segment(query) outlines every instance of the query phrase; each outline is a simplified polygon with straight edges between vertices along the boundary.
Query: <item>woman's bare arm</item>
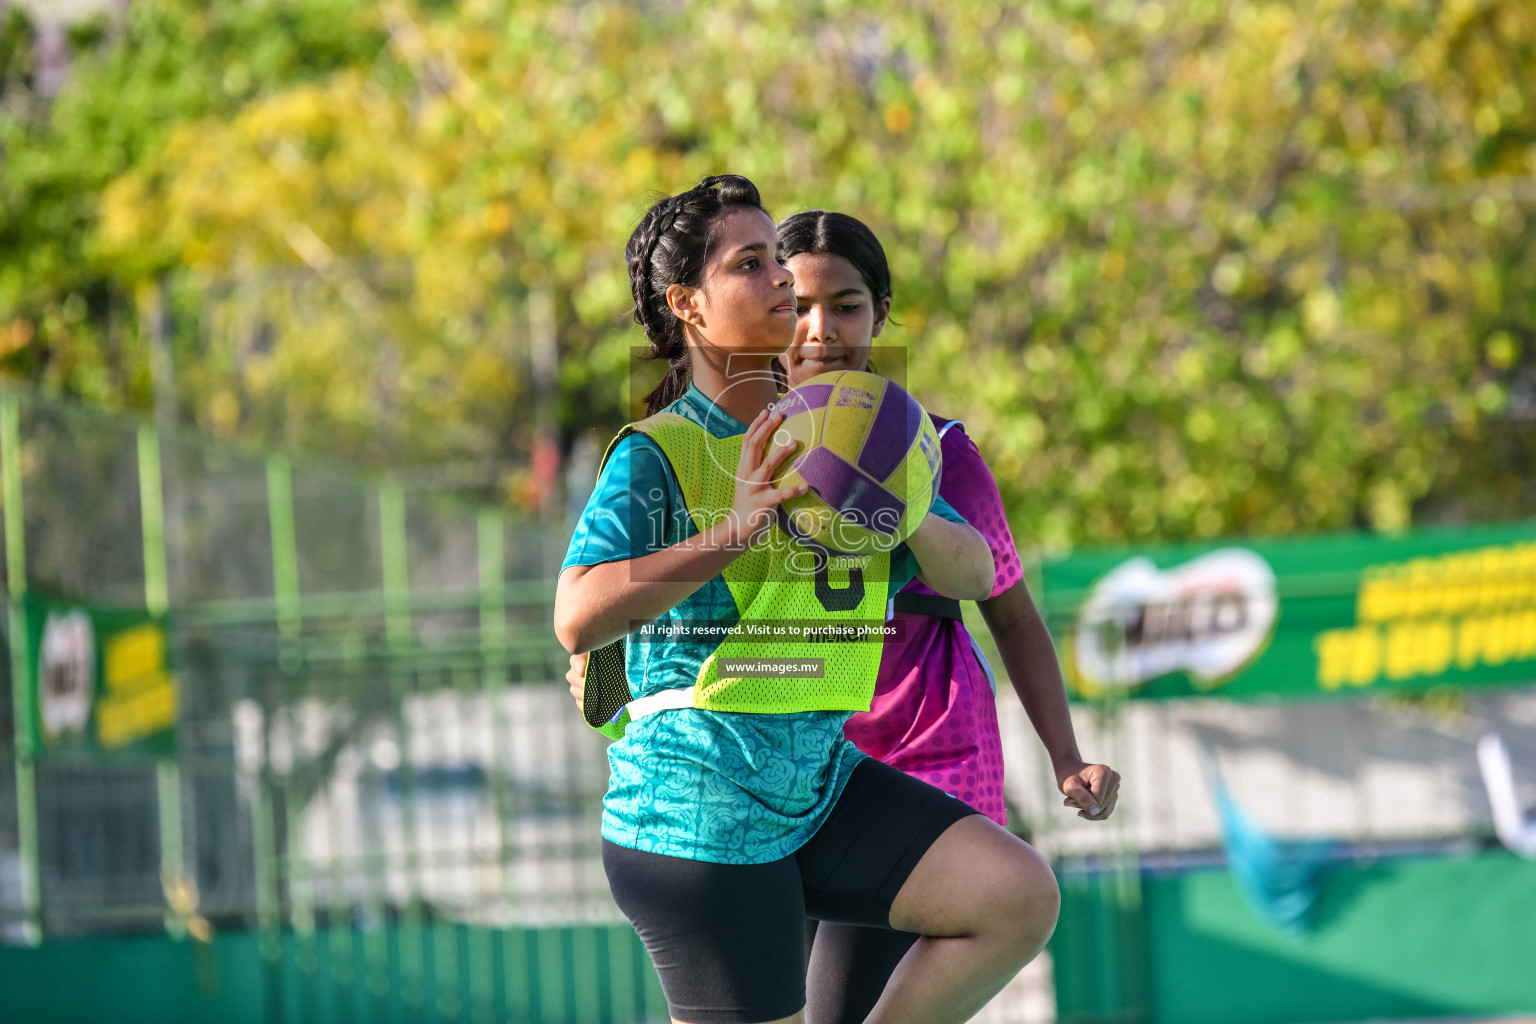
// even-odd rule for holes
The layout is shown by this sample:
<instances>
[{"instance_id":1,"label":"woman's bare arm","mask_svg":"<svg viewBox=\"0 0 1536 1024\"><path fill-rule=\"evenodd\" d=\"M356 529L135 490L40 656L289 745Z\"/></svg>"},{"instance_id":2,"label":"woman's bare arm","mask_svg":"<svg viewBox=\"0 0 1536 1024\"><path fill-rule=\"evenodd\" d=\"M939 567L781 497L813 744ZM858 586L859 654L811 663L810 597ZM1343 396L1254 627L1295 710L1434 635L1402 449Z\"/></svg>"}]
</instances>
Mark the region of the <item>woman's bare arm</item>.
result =
<instances>
[{"instance_id":1,"label":"woman's bare arm","mask_svg":"<svg viewBox=\"0 0 1536 1024\"><path fill-rule=\"evenodd\" d=\"M1053 641L1022 579L996 596L979 602L979 607L993 637L1010 680L1050 758L1058 786L1068 804L1080 807L1080 816L1093 820L1108 818L1118 799L1119 775L1106 765L1085 763L1080 754L1066 696L1065 686Z\"/></svg>"},{"instance_id":2,"label":"woman's bare arm","mask_svg":"<svg viewBox=\"0 0 1536 1024\"><path fill-rule=\"evenodd\" d=\"M666 613L729 565L747 547L732 535L741 533L725 522L671 547L639 558L587 566L570 566L560 574L555 603L554 624L557 639L571 654L581 654L603 646Z\"/></svg>"},{"instance_id":3,"label":"woman's bare arm","mask_svg":"<svg viewBox=\"0 0 1536 1024\"><path fill-rule=\"evenodd\" d=\"M906 541L918 564L918 576L926 586L943 595L957 599L982 600L990 595L995 573L995 565L991 551L984 537L971 526L947 520L931 512Z\"/></svg>"},{"instance_id":4,"label":"woman's bare arm","mask_svg":"<svg viewBox=\"0 0 1536 1024\"><path fill-rule=\"evenodd\" d=\"M770 483L775 469L794 449L793 443L764 451L783 415L767 408L756 417L744 436L736 476L734 504L724 520L684 541L641 557L586 566L570 566L560 574L555 598L554 625L557 639L572 655L590 651L619 638L670 610L715 576L773 525L773 509L784 500L806 493L806 484L777 488Z\"/></svg>"}]
</instances>

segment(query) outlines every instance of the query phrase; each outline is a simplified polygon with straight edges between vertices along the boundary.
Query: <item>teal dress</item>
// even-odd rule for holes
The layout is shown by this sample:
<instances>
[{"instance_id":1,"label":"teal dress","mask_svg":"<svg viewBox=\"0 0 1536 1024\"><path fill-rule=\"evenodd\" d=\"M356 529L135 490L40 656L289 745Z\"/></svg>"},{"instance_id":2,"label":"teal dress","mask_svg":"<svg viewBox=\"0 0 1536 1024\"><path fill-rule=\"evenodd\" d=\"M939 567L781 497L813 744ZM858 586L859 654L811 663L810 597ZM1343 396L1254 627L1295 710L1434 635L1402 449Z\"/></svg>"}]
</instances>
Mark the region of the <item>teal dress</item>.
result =
<instances>
[{"instance_id":1,"label":"teal dress","mask_svg":"<svg viewBox=\"0 0 1536 1024\"><path fill-rule=\"evenodd\" d=\"M609 749L611 777L602 818L602 837L622 847L689 859L730 864L766 863L791 855L813 835L832 810L852 770L865 755L842 735L849 711L788 714L737 714L680 708L650 715L633 724ZM673 470L653 440L635 433L620 442L604 468L574 533L562 568L636 558L675 545L696 533ZM634 698L691 683L713 647L686 638L688 631L661 628L655 641L626 643L628 677ZM707 621L733 626L739 615L724 579L717 575L659 619L656 624ZM695 385L668 408L724 438L742 434L747 427L715 406ZM915 575L916 563L905 543L892 552L889 594L898 592ZM956 522L965 522L946 502L936 499L933 512Z\"/></svg>"}]
</instances>

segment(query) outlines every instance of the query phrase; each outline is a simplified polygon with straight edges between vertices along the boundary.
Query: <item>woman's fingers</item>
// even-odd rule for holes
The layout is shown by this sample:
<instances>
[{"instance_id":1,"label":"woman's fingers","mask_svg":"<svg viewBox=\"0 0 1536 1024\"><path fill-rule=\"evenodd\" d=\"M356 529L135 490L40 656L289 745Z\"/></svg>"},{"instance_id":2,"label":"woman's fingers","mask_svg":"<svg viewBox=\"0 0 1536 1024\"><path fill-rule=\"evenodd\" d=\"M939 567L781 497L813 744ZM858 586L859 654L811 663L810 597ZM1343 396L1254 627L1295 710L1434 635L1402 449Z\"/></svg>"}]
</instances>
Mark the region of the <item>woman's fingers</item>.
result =
<instances>
[{"instance_id":1,"label":"woman's fingers","mask_svg":"<svg viewBox=\"0 0 1536 1024\"><path fill-rule=\"evenodd\" d=\"M762 424L767 413L767 409L757 415L749 425L743 436L741 452L739 461L744 464L748 461L750 453L753 447L752 442L759 435Z\"/></svg>"},{"instance_id":2,"label":"woman's fingers","mask_svg":"<svg viewBox=\"0 0 1536 1024\"><path fill-rule=\"evenodd\" d=\"M1119 774L1105 764L1085 765L1077 772L1061 780L1060 787L1065 795L1064 806L1079 808L1079 816L1089 820L1099 821L1109 817L1117 803L1120 780Z\"/></svg>"},{"instance_id":3,"label":"woman's fingers","mask_svg":"<svg viewBox=\"0 0 1536 1024\"><path fill-rule=\"evenodd\" d=\"M584 692L584 675L589 654L584 653L577 655L572 655L566 676L572 696L579 706L583 704Z\"/></svg>"},{"instance_id":4,"label":"woman's fingers","mask_svg":"<svg viewBox=\"0 0 1536 1024\"><path fill-rule=\"evenodd\" d=\"M1101 810L1096 814L1081 813L1080 815L1091 820L1103 820L1109 817L1117 804L1120 781L1119 773L1105 767L1101 778L1096 780L1094 788L1100 791L1098 801Z\"/></svg>"},{"instance_id":5,"label":"woman's fingers","mask_svg":"<svg viewBox=\"0 0 1536 1024\"><path fill-rule=\"evenodd\" d=\"M749 476L760 467L768 434L776 425L781 416L770 408L760 412L744 435L738 469L739 474L743 479Z\"/></svg>"},{"instance_id":6,"label":"woman's fingers","mask_svg":"<svg viewBox=\"0 0 1536 1024\"><path fill-rule=\"evenodd\" d=\"M772 494L772 504L777 505L788 499L805 494L809 489L809 485L804 483L773 489Z\"/></svg>"},{"instance_id":7,"label":"woman's fingers","mask_svg":"<svg viewBox=\"0 0 1536 1024\"><path fill-rule=\"evenodd\" d=\"M1067 779L1063 784L1062 788L1067 799L1066 804L1070 806L1075 805L1081 809L1090 811L1099 808L1101 800L1094 798L1094 794L1083 783L1080 776L1074 776Z\"/></svg>"},{"instance_id":8,"label":"woman's fingers","mask_svg":"<svg viewBox=\"0 0 1536 1024\"><path fill-rule=\"evenodd\" d=\"M761 410L748 426L743 439L743 451L747 448L750 441L761 438L763 429L771 413L770 409Z\"/></svg>"},{"instance_id":9,"label":"woman's fingers","mask_svg":"<svg viewBox=\"0 0 1536 1024\"><path fill-rule=\"evenodd\" d=\"M775 438L765 454L762 462L758 469L758 478L765 481L770 480L777 472L782 463L796 451L798 447L797 443L791 438L787 444L782 444Z\"/></svg>"},{"instance_id":10,"label":"woman's fingers","mask_svg":"<svg viewBox=\"0 0 1536 1024\"><path fill-rule=\"evenodd\" d=\"M1096 814L1090 814L1085 811L1079 811L1077 816L1090 820L1098 821L1107 819L1114 811L1118 798L1118 793L1106 798L1101 802L1100 811Z\"/></svg>"},{"instance_id":11,"label":"woman's fingers","mask_svg":"<svg viewBox=\"0 0 1536 1024\"><path fill-rule=\"evenodd\" d=\"M752 447L754 451L759 452L773 415L771 410L765 409L754 419L751 429L748 434L748 438L753 442Z\"/></svg>"},{"instance_id":12,"label":"woman's fingers","mask_svg":"<svg viewBox=\"0 0 1536 1024\"><path fill-rule=\"evenodd\" d=\"M785 461L798 447L792 439L786 444L777 443L776 433L785 416L771 406L759 413L743 436L737 472L736 499L733 514L738 517L749 538L754 538L763 529L771 527L773 516L764 514L787 499L806 493L809 488L804 483L785 487L772 487L772 478Z\"/></svg>"},{"instance_id":13,"label":"woman's fingers","mask_svg":"<svg viewBox=\"0 0 1536 1024\"><path fill-rule=\"evenodd\" d=\"M1105 803L1111 800L1117 794L1120 783L1120 775L1112 769L1105 767L1101 778L1095 780L1094 788L1100 797L1100 802Z\"/></svg>"}]
</instances>

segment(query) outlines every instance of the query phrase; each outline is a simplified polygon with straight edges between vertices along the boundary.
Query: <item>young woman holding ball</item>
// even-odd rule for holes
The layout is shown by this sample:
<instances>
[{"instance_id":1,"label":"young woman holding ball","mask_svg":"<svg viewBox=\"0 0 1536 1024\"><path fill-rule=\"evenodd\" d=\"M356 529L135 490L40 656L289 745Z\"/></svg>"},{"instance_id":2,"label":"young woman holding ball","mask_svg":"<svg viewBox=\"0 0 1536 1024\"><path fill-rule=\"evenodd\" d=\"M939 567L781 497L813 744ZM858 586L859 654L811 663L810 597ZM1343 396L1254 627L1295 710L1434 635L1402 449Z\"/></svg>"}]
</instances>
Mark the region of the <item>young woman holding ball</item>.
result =
<instances>
[{"instance_id":1,"label":"young woman holding ball","mask_svg":"<svg viewBox=\"0 0 1536 1024\"><path fill-rule=\"evenodd\" d=\"M1040 951L1053 929L1060 900L1051 870L1029 846L969 806L860 752L842 734L849 709L740 713L671 706L636 718L610 748L611 782L602 817L604 863L615 898L644 940L660 975L673 1020L682 1024L751 1024L804 1021L806 915L918 935L866 1018L872 1022L964 1022ZM626 248L636 313L655 354L671 364L649 407L665 412L665 430L646 420L612 446L561 570L555 602L555 634L573 655L603 650L644 622L719 621L751 616L726 585L738 562L759 557L777 505L800 490L774 487L770 479L791 448L769 444L778 426L770 360L791 345L797 322L793 275L778 262L775 229L750 181L728 174L651 207ZM995 572L986 542L940 500L904 545L922 579L940 594L977 598L987 595ZM634 700L692 685L713 651L710 643L687 639L633 642L622 653ZM719 494L721 472L731 479L726 514L705 530L676 512L704 475ZM849 692L873 688L876 663L829 658L827 686ZM715 456L738 450L734 470L718 467Z\"/></svg>"},{"instance_id":2,"label":"young woman holding ball","mask_svg":"<svg viewBox=\"0 0 1536 1024\"><path fill-rule=\"evenodd\" d=\"M851 716L844 733L863 751L966 802L1000 825L1005 824L1001 743L991 674L961 620L959 603L914 579L891 601L900 639L886 643L871 710ZM995 579L979 604L1014 687L1050 757L1064 802L1090 821L1108 818L1117 801L1119 778L1108 766L1086 763L1079 754L1053 643L1030 597L994 479L960 422L934 417L944 455L940 495L985 535L995 562ZM848 215L815 210L791 216L779 225L780 257L795 275L798 321L795 339L777 363L789 387L835 370L871 370L870 351L884 328L892 301L891 279L883 248L867 226ZM917 934L833 922L811 923L807 967L807 1024L855 1024L866 1019L892 973L918 940Z\"/></svg>"}]
</instances>

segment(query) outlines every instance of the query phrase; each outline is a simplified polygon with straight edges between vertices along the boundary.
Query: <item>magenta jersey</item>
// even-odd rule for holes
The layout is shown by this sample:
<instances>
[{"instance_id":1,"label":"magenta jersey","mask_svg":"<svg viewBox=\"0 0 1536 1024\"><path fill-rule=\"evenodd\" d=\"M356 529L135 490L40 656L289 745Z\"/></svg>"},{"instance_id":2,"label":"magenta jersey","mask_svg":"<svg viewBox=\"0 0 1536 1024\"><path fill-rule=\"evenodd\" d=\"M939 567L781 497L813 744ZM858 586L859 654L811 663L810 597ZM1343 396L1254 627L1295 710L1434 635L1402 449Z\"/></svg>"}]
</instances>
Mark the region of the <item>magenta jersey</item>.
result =
<instances>
[{"instance_id":1,"label":"magenta jersey","mask_svg":"<svg viewBox=\"0 0 1536 1024\"><path fill-rule=\"evenodd\" d=\"M897 612L894 617L903 620L903 641L886 643L870 711L853 715L845 726L845 735L865 753L956 796L1005 826L1001 741L993 684L964 624L951 619ZM939 494L988 540L997 570L991 596L996 596L1022 580L1022 569L992 473L958 421L936 421L941 433L943 466ZM935 594L915 577L901 593Z\"/></svg>"}]
</instances>

